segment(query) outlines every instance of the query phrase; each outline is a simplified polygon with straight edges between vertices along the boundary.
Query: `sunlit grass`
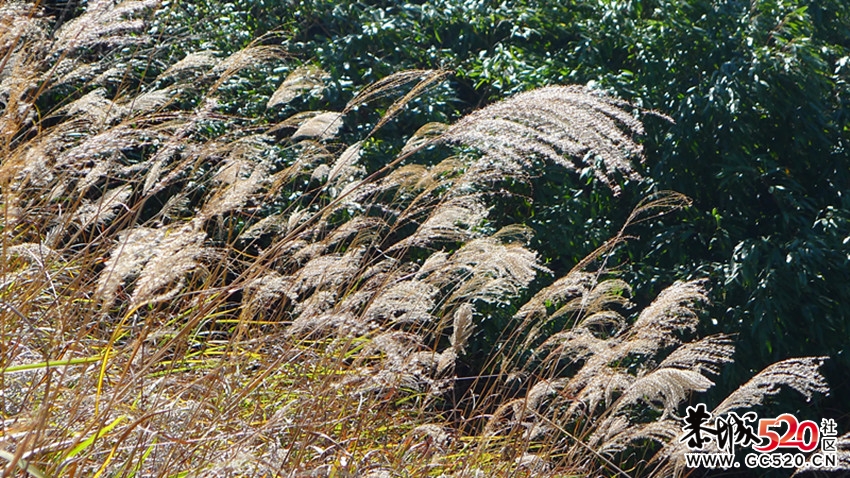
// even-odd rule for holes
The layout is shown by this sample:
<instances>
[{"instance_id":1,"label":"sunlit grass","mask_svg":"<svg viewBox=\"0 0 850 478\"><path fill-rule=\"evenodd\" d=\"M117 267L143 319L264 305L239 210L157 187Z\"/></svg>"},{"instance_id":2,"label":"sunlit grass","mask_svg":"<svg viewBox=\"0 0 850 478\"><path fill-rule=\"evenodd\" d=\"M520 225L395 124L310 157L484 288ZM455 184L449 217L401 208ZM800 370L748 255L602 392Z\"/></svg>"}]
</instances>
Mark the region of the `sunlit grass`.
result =
<instances>
[{"instance_id":1,"label":"sunlit grass","mask_svg":"<svg viewBox=\"0 0 850 478\"><path fill-rule=\"evenodd\" d=\"M341 112L301 111L277 125L224 113L218 90L258 63L283 61L281 49L257 43L226 58L198 54L173 65L159 63L157 39L146 36L144 19L158 6L150 2L92 3L88 11L56 32L58 38L74 37L81 43L61 44L45 35L48 26L28 4L8 10L24 26L1 52L15 62L18 85L5 86L7 116L2 124L0 294L1 460L33 476L386 476L530 476L644 472L630 461L632 442L674 447L678 421L656 411L676 408L691 393L705 390L733 353L727 337L693 338L706 292L702 281L671 284L643 312L631 311L629 286L608 270L607 263L631 224L687 206L686 197L663 191L639 204L619 233L566 275L542 285L538 280L550 273L529 245L532 231L525 225L493 223L492 198L511 195L510 184L531 184L541 160L570 171L600 155L596 178L617 192L617 175L637 176L631 162L642 149L631 137L643 128L622 103L575 86L538 89L484 109L452 125L434 125L410 133L406 146L373 171L361 162L372 139L417 97L447 77L448 72L417 70L396 73L363 90ZM380 118L352 138L342 132L344 115L371 107ZM465 144L462 154L419 165L411 162L417 152L436 146L449 150ZM812 364L801 364L794 370L815 392L827 389ZM112 56L145 63L151 71L113 70ZM673 354L678 381L652 373ZM483 363L469 363L470 349L487 349ZM78 74L57 75L59 60ZM654 467L677 466L665 456Z\"/></svg>"}]
</instances>

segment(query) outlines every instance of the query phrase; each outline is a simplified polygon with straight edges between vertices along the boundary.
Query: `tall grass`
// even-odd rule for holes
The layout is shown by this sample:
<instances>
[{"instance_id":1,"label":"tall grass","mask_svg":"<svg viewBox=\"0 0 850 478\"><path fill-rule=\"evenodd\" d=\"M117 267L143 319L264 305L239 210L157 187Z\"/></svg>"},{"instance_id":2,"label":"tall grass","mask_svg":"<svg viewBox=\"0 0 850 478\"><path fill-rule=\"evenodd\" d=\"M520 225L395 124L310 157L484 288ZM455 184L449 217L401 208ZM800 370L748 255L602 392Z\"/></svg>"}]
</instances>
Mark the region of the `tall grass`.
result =
<instances>
[{"instance_id":1,"label":"tall grass","mask_svg":"<svg viewBox=\"0 0 850 478\"><path fill-rule=\"evenodd\" d=\"M284 62L284 52L261 41L229 56L200 50L170 63L144 21L159 6L149 1L91 1L83 14L57 25L29 3L4 4L0 18L2 123L0 292L2 431L0 454L5 476L372 476L683 473L677 412L692 393L706 390L733 353L728 336L693 337L706 294L702 281L672 284L641 312L632 309L629 286L612 272L609 253L627 238L628 225L687 205L686 197L661 192L638 206L621 232L561 279L554 280L530 244L531 230L520 224L501 224L491 216L495 200L534 180L544 163L569 171L587 168L616 194L622 177L639 178L641 124L628 104L576 86L552 87L525 93L473 113L453 125L428 124L410 135L407 145L377 167L366 161L372 139L410 103L446 78L445 71L402 71L360 92L340 111L300 111L280 123L228 114L222 87L259 62ZM808 396L828 391L815 357L779 363L729 397L717 412L756 405L784 384ZM295 68L268 100L270 110L323 89L328 76L316 67ZM381 113L379 119L352 140L351 112L368 108ZM499 341L489 343L478 330L504 323ZM470 350L490 349L483 364L466 358Z\"/></svg>"}]
</instances>

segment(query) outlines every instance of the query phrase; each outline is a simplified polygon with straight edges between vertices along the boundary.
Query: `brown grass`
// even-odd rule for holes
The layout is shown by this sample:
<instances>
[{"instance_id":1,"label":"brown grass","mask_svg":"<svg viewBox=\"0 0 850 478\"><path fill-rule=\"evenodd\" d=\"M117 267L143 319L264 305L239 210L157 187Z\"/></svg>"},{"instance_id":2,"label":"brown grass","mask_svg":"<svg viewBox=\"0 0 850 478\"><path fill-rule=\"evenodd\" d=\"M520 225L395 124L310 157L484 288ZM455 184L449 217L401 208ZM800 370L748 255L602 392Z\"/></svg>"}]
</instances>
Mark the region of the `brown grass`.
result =
<instances>
[{"instance_id":1,"label":"brown grass","mask_svg":"<svg viewBox=\"0 0 850 478\"><path fill-rule=\"evenodd\" d=\"M642 156L633 136L642 130L629 105L576 86L537 89L475 112L453 125L426 124L380 171L369 173L361 160L366 138L344 140L341 128L349 110L381 100L393 102L368 135L374 135L413 99L448 75L441 71L403 71L360 92L343 111L304 111L275 126L222 113L220 86L257 62L283 62L280 49L257 44L224 59L213 52L192 52L148 81L115 60L119 48L150 60L158 47L144 30L154 2L100 2L50 35L50 25L31 4L13 3L0 7L0 95L4 105L0 135L0 232L0 370L0 457L4 476L491 476L682 473L677 414L686 398L713 385L711 379L733 356L728 336L692 337L706 292L701 281L672 284L644 311L631 311L629 285L611 274L605 264L630 224L686 205L686 198L665 192L640 205L619 234L571 272L541 290L528 290L547 270L527 244L531 232L520 224L496 228L489 220L495 183L508 175L529 182L540 160L567 168L592 167L597 178L616 192L618 176L639 177L631 161ZM807 395L828 390L812 358L776 364L731 395L715 412L755 405L783 383ZM519 311L475 377L458 377L456 369L491 312L510 306ZM268 102L275 107L322 88L327 74L314 67L294 68ZM419 150L438 144L462 144L480 151L425 165L405 163ZM649 466L629 459L628 450L644 453ZM555 320L567 325L553 333L545 327Z\"/></svg>"}]
</instances>

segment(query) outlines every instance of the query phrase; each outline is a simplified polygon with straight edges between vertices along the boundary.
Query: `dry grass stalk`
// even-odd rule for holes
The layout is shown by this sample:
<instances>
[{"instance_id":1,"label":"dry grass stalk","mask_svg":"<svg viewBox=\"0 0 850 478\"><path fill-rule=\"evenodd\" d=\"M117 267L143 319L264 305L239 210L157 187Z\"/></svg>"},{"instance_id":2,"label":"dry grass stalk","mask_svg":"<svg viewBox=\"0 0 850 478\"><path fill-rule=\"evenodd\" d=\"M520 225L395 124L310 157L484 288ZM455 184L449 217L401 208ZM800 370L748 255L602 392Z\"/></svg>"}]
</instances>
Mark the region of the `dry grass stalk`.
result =
<instances>
[{"instance_id":1,"label":"dry grass stalk","mask_svg":"<svg viewBox=\"0 0 850 478\"><path fill-rule=\"evenodd\" d=\"M492 224L492 198L505 192L491 187L509 176L531 181L541 160L572 170L588 168L616 193L623 178L640 178L631 160L642 158L641 146L631 137L643 131L627 104L575 86L542 88L484 108L451 125L422 126L388 165L369 175L363 160L367 141L409 104L445 77L445 71L417 70L397 73L362 90L341 112L301 111L274 127L222 114L221 85L259 62L277 61L285 55L278 47L256 43L223 59L210 50L192 53L145 79L109 60L125 46L151 47L144 62L158 57L145 25L156 1L89 1L84 13L62 25L51 41L47 24L28 3L0 5L0 92L5 102L0 129L2 213L0 217L0 357L3 423L0 459L48 476L136 475L247 476L318 473L358 476L398 469L415 476L440 472L453 476L619 472L617 464L640 441L658 442L657 470L675 470L678 462L676 410L690 394L707 389L732 352L726 335L690 340L708 293L700 280L673 284L639 314L630 314L630 286L605 270L613 248L627 239L626 227L688 204L679 194L663 193L640 204L618 235L547 288L531 290L546 273L525 226ZM728 397L715 413L753 406L785 384L808 397L826 390L816 357L776 363ZM457 377L477 359L489 322L506 310L518 311L486 360L503 365L489 377ZM267 102L271 108L324 88L325 72L306 66L292 71ZM378 103L387 109L366 136L352 140L341 124L348 112ZM461 143L481 151L426 164L406 163L417 151L440 142ZM73 92L46 112L36 112L39 96L67 89ZM472 378L493 384L472 386L473 395L461 395Z\"/></svg>"}]
</instances>

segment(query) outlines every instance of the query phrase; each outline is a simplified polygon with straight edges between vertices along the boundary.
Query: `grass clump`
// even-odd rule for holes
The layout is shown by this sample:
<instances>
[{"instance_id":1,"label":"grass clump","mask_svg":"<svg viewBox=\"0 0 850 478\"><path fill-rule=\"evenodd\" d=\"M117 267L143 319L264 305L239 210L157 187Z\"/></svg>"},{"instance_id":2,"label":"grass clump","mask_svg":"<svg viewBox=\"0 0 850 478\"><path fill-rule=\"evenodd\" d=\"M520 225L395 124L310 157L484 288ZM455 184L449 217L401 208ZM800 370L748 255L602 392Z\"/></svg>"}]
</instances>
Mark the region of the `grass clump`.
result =
<instances>
[{"instance_id":1,"label":"grass clump","mask_svg":"<svg viewBox=\"0 0 850 478\"><path fill-rule=\"evenodd\" d=\"M33 476L451 476L613 473L640 474L681 470L677 410L692 392L705 391L733 354L728 336L693 337L705 291L701 281L672 284L641 312L632 313L628 287L607 265L629 224L687 205L685 197L663 192L638 207L620 233L564 277L554 280L530 244L531 230L493 211L495 199L532 187L539 168L588 169L616 194L624 177L639 179L640 145L632 138L642 130L629 105L580 87L552 87L521 94L449 124L425 124L380 165L369 159L384 129L411 102L445 79L448 71L400 71L358 93L342 110L299 110L284 120L238 116L226 106L227 87L257 63L285 61L281 49L259 42L228 56L201 50L172 63L145 27L155 2L89 2L83 14L56 27L33 5L19 3L3 6L2 47L2 234L0 306L3 429L0 454L9 476L15 468ZM757 404L781 382L808 395L828 390L813 359L798 359L770 368L771 385L757 378L719 406L724 410ZM312 67L296 67L268 100L270 109L321 89L328 76ZM371 108L380 118L363 128L349 123L356 112Z\"/></svg>"}]
</instances>

